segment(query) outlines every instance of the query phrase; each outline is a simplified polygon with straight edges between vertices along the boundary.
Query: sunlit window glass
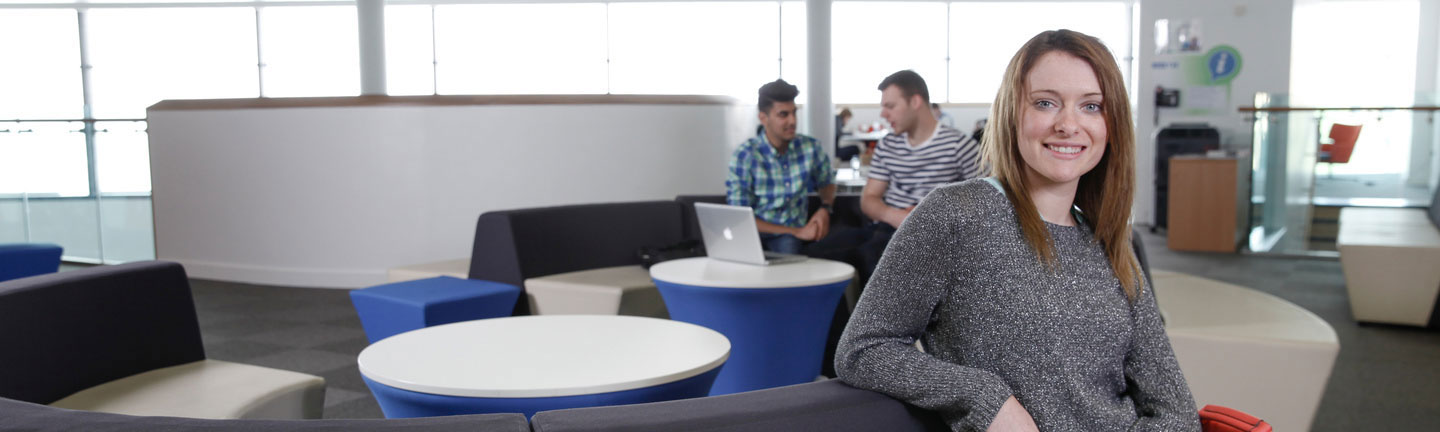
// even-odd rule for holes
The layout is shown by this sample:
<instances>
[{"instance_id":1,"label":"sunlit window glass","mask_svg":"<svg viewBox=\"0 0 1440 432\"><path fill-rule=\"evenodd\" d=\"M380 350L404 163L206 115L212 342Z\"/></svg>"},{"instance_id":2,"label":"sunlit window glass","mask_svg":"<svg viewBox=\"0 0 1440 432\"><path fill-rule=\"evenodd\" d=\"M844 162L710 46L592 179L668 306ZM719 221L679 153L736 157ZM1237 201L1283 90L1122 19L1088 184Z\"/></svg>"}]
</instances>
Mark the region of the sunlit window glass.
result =
<instances>
[{"instance_id":1,"label":"sunlit window glass","mask_svg":"<svg viewBox=\"0 0 1440 432\"><path fill-rule=\"evenodd\" d=\"M385 45L387 93L391 95L428 95L434 93L434 83L432 5L410 5L408 6L387 6L385 10Z\"/></svg>"},{"instance_id":2,"label":"sunlit window glass","mask_svg":"<svg viewBox=\"0 0 1440 432\"><path fill-rule=\"evenodd\" d=\"M100 118L145 118L145 107L165 99L257 97L254 10L249 8L204 8L170 9L145 8L141 9L92 9L87 12L89 55L93 68L90 74L94 117Z\"/></svg>"},{"instance_id":3,"label":"sunlit window glass","mask_svg":"<svg viewBox=\"0 0 1440 432\"><path fill-rule=\"evenodd\" d=\"M81 122L0 122L0 193L5 195L26 193L35 196L52 196L69 197L89 195L89 179L85 137L80 131L83 126Z\"/></svg>"},{"instance_id":4,"label":"sunlit window glass","mask_svg":"<svg viewBox=\"0 0 1440 432\"><path fill-rule=\"evenodd\" d=\"M1413 0L1388 0L1384 1L1348 1L1297 3L1294 12L1290 101L1293 106L1408 106L1416 102L1415 85L1420 19L1420 4ZM1348 163L1326 165L1322 172L1344 174L1403 174L1410 162L1414 116L1401 112L1359 112L1331 111L1326 113L1315 133L1323 138L1333 122L1363 126Z\"/></svg>"},{"instance_id":5,"label":"sunlit window glass","mask_svg":"<svg viewBox=\"0 0 1440 432\"><path fill-rule=\"evenodd\" d=\"M262 9L261 22L261 53L263 64L263 92L266 97L336 96L352 96L360 94L358 49L358 26L355 8L351 6L306 6L302 7L267 7Z\"/></svg>"},{"instance_id":6,"label":"sunlit window glass","mask_svg":"<svg viewBox=\"0 0 1440 432\"><path fill-rule=\"evenodd\" d=\"M147 193L151 191L148 145L145 122L97 122L96 127L98 131L95 138L97 184L101 193Z\"/></svg>"},{"instance_id":7,"label":"sunlit window glass","mask_svg":"<svg viewBox=\"0 0 1440 432\"><path fill-rule=\"evenodd\" d=\"M744 100L753 99L758 87L778 77L778 8L771 2L721 2L717 3L614 3L610 4L611 64L611 93L712 94L737 96Z\"/></svg>"},{"instance_id":8,"label":"sunlit window glass","mask_svg":"<svg viewBox=\"0 0 1440 432\"><path fill-rule=\"evenodd\" d=\"M781 13L781 77L800 88L802 95L808 90L808 54L807 45L808 41L806 9L804 2L794 1L782 2Z\"/></svg>"},{"instance_id":9,"label":"sunlit window glass","mask_svg":"<svg viewBox=\"0 0 1440 432\"><path fill-rule=\"evenodd\" d=\"M83 100L81 90L77 21L76 11L71 10L0 10L0 45L5 46L0 58L0 119L38 118L43 119L79 119L82 115ZM22 43L8 43L13 41L25 41Z\"/></svg>"},{"instance_id":10,"label":"sunlit window glass","mask_svg":"<svg viewBox=\"0 0 1440 432\"><path fill-rule=\"evenodd\" d=\"M1345 1L1296 4L1294 19L1291 79L1292 103L1365 106L1408 105L1413 102L1417 49L1419 4L1413 0ZM1364 83L1364 85L1337 85L1337 83Z\"/></svg>"},{"instance_id":11,"label":"sunlit window glass","mask_svg":"<svg viewBox=\"0 0 1440 432\"><path fill-rule=\"evenodd\" d=\"M1069 29L1096 37L1108 47L1124 74L1128 75L1129 67L1123 60L1128 53L1130 16L1123 2L1065 2L1043 3L1019 2L990 2L980 3L959 2L951 4L950 18L951 24L950 102L963 103L993 103L1004 71L1010 60L1024 43L1042 31L1060 29ZM932 83L931 90L933 99L936 91Z\"/></svg>"},{"instance_id":12,"label":"sunlit window glass","mask_svg":"<svg viewBox=\"0 0 1440 432\"><path fill-rule=\"evenodd\" d=\"M912 69L924 78L932 101L945 103L946 89L946 4L933 2L916 3L902 2L835 2L832 12L832 54L833 98L836 103L880 103L880 91L875 88L885 77L899 70ZM894 31L897 27L904 27L903 37Z\"/></svg>"},{"instance_id":13,"label":"sunlit window glass","mask_svg":"<svg viewBox=\"0 0 1440 432\"><path fill-rule=\"evenodd\" d=\"M441 5L436 8L437 83L441 94L567 94L604 93L606 89L605 4L487 4L483 5Z\"/></svg>"}]
</instances>

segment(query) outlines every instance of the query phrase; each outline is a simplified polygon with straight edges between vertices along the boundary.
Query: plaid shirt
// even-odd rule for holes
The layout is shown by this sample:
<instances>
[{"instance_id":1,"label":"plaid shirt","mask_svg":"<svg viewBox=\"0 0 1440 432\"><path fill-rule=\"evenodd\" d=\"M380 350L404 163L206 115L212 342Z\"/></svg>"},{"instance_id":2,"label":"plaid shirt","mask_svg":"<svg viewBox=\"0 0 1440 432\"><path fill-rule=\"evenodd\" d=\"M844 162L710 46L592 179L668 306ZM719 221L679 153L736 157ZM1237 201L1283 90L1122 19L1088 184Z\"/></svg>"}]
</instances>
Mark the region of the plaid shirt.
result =
<instances>
[{"instance_id":1,"label":"plaid shirt","mask_svg":"<svg viewBox=\"0 0 1440 432\"><path fill-rule=\"evenodd\" d=\"M815 138L798 134L784 154L780 154L771 146L763 131L739 146L731 158L726 180L727 200L730 205L753 207L757 218L775 224L792 227L801 227L807 223L807 195L833 183L835 174L831 167L830 157Z\"/></svg>"}]
</instances>

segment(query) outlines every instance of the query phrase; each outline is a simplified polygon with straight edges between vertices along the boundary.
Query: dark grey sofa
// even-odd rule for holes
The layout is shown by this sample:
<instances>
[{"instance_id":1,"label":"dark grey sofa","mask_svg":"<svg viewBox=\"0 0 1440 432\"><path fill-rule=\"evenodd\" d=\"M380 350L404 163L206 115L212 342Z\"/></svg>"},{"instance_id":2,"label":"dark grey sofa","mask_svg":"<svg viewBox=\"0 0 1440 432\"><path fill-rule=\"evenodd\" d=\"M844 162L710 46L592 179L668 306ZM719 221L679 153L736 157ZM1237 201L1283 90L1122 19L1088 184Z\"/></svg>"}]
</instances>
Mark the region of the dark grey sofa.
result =
<instances>
[{"instance_id":1,"label":"dark grey sofa","mask_svg":"<svg viewBox=\"0 0 1440 432\"><path fill-rule=\"evenodd\" d=\"M644 404L573 409L541 412L532 417L531 426L535 432L591 431L595 432L648 431L880 431L949 431L937 414L908 405L879 393L853 388L837 379L728 395Z\"/></svg>"},{"instance_id":2,"label":"dark grey sofa","mask_svg":"<svg viewBox=\"0 0 1440 432\"><path fill-rule=\"evenodd\" d=\"M0 347L6 347L0 353L0 397L43 404L49 404L78 391L138 373L206 359L186 275L177 263L148 262L29 277L0 283Z\"/></svg>"},{"instance_id":3,"label":"dark grey sofa","mask_svg":"<svg viewBox=\"0 0 1440 432\"><path fill-rule=\"evenodd\" d=\"M881 394L851 387L837 380L831 380L729 395L645 404L547 411L538 413L528 423L522 414L492 414L406 419L298 420L211 420L168 417L143 417L69 410L0 398L0 431L216 431L255 431L278 432L303 431L476 431L480 432L653 431L743 431L766 432L815 431L869 431L948 431L936 414L910 406Z\"/></svg>"},{"instance_id":4,"label":"dark grey sofa","mask_svg":"<svg viewBox=\"0 0 1440 432\"><path fill-rule=\"evenodd\" d=\"M409 419L296 420L217 420L165 417L144 417L71 410L0 398L0 431L71 431L104 432L116 431L179 432L204 431L210 432L247 431L281 432L302 431L383 431L488 432L527 432L531 429L523 414L493 414Z\"/></svg>"},{"instance_id":5,"label":"dark grey sofa","mask_svg":"<svg viewBox=\"0 0 1440 432\"><path fill-rule=\"evenodd\" d=\"M699 232L693 209L694 202L725 202L722 195L683 195L673 200L571 205L486 212L477 219L468 278L500 282L523 288L525 279L569 272L608 267L642 264L637 252L642 248L671 246L687 240L699 241ZM860 223L858 197L838 197L835 223ZM515 315L529 315L528 298L522 292L515 309ZM819 206L819 199L812 197L811 208Z\"/></svg>"}]
</instances>

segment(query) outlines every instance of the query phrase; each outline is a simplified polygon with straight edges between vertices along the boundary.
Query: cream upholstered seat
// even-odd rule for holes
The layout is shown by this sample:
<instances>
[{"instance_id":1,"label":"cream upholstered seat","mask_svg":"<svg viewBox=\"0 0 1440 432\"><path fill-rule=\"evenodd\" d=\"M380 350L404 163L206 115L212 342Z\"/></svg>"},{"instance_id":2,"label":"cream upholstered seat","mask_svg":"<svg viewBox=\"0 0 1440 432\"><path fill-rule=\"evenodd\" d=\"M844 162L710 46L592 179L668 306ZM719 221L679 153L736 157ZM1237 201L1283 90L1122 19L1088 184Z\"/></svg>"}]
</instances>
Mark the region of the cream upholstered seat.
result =
<instances>
[{"instance_id":1,"label":"cream upholstered seat","mask_svg":"<svg viewBox=\"0 0 1440 432\"><path fill-rule=\"evenodd\" d=\"M1440 238L1440 232L1424 210L1395 208L1360 208L1348 207L1341 210L1337 247L1340 252L1352 314L1357 321L1424 326L1431 323L1437 296L1440 292Z\"/></svg>"},{"instance_id":2,"label":"cream upholstered seat","mask_svg":"<svg viewBox=\"0 0 1440 432\"><path fill-rule=\"evenodd\" d=\"M301 373L250 365L208 359L185 364L153 370L97 385L54 402L51 407L142 416L162 416L219 419L314 419L322 417L326 382L322 378Z\"/></svg>"},{"instance_id":3,"label":"cream upholstered seat","mask_svg":"<svg viewBox=\"0 0 1440 432\"><path fill-rule=\"evenodd\" d=\"M188 277L182 267L175 263L151 261L93 267L15 280L0 283L0 346L15 348L0 351L0 397L66 408L179 417L244 418L319 418L324 407L324 379L290 371L210 360L206 357Z\"/></svg>"},{"instance_id":4,"label":"cream upholstered seat","mask_svg":"<svg viewBox=\"0 0 1440 432\"><path fill-rule=\"evenodd\" d=\"M626 315L668 318L666 307L647 270L638 265L631 265L578 271L525 279L525 290L530 299L531 312L540 315L563 314L595 314Z\"/></svg>"},{"instance_id":5,"label":"cream upholstered seat","mask_svg":"<svg viewBox=\"0 0 1440 432\"><path fill-rule=\"evenodd\" d=\"M1235 408L1264 419L1278 430L1309 430L1340 348L1336 334L1331 326L1313 313L1278 297L1251 289L1213 280L1156 269L1152 275L1159 305L1166 318L1166 329L1180 365L1198 405L1214 404Z\"/></svg>"},{"instance_id":6,"label":"cream upholstered seat","mask_svg":"<svg viewBox=\"0 0 1440 432\"><path fill-rule=\"evenodd\" d=\"M464 258L450 260L422 263L388 269L387 274L388 282L401 282L413 280L426 279L438 276L449 276L461 279L468 278L470 263L470 258Z\"/></svg>"}]
</instances>

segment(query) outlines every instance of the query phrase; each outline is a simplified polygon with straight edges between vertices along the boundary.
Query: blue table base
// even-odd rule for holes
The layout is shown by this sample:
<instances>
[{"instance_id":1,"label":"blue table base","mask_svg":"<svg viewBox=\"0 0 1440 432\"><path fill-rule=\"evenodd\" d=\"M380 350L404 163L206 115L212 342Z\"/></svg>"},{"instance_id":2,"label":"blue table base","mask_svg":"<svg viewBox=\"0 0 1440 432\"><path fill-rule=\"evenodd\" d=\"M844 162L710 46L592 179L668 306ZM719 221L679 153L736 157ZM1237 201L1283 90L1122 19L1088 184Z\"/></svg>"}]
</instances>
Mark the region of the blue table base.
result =
<instances>
[{"instance_id":1,"label":"blue table base","mask_svg":"<svg viewBox=\"0 0 1440 432\"><path fill-rule=\"evenodd\" d=\"M655 280L673 320L700 325L717 331L729 338L731 345L730 357L711 390L713 396L796 384L814 381L820 373L825 345L835 310L850 280L843 281L820 285L785 288L724 288L692 286Z\"/></svg>"},{"instance_id":2,"label":"blue table base","mask_svg":"<svg viewBox=\"0 0 1440 432\"><path fill-rule=\"evenodd\" d=\"M593 394L556 397L510 398L493 398L450 396L416 392L396 388L373 381L367 377L362 377L379 404L386 418L405 418L494 413L522 413L529 417L540 411L585 407L633 404L702 397L707 395L723 365L699 375L670 383L630 390Z\"/></svg>"}]
</instances>

